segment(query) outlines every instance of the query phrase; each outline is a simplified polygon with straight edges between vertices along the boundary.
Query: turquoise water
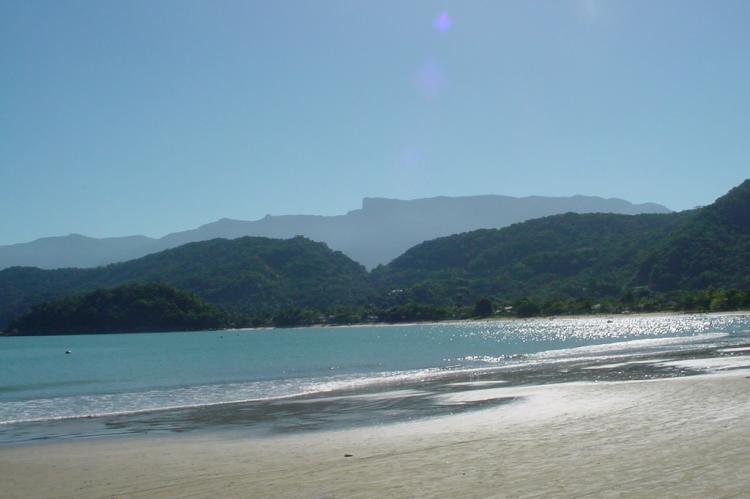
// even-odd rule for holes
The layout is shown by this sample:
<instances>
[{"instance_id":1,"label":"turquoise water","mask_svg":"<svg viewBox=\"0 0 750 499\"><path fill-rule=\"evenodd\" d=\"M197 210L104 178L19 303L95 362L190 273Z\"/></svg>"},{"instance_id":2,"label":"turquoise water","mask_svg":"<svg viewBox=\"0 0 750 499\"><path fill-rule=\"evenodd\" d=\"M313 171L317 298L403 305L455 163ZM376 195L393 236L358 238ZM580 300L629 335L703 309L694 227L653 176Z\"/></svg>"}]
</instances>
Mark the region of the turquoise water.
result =
<instances>
[{"instance_id":1,"label":"turquoise water","mask_svg":"<svg viewBox=\"0 0 750 499\"><path fill-rule=\"evenodd\" d=\"M468 375L581 360L588 362L631 356L736 345L747 342L750 320L747 316L693 315L668 317L628 317L482 322L425 325L130 334L0 338L0 427L22 423L111 415L126 415L167 409L199 407L238 402L281 400L291 397L323 395L342 390L385 391L404 384L422 383L449 375Z\"/></svg>"}]
</instances>

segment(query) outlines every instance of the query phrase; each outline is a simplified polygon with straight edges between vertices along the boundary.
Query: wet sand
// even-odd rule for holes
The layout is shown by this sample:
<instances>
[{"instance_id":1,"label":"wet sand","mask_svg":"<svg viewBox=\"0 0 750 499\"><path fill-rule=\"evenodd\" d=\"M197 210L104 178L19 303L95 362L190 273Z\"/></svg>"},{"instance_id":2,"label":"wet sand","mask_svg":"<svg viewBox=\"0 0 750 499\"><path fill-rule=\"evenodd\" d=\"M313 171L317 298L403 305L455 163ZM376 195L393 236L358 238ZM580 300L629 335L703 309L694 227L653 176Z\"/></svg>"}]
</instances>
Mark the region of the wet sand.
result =
<instances>
[{"instance_id":1,"label":"wet sand","mask_svg":"<svg viewBox=\"0 0 750 499\"><path fill-rule=\"evenodd\" d=\"M227 432L198 436L136 437L100 439L0 448L0 480L3 497L458 497L598 497L621 496L644 497L740 497L750 491L750 382L748 370L720 374L656 380L607 383L573 383L536 386L493 387L457 394L456 404L463 398L517 397L513 403L475 412L404 423L335 431L320 431L259 438L240 437Z\"/></svg>"}]
</instances>

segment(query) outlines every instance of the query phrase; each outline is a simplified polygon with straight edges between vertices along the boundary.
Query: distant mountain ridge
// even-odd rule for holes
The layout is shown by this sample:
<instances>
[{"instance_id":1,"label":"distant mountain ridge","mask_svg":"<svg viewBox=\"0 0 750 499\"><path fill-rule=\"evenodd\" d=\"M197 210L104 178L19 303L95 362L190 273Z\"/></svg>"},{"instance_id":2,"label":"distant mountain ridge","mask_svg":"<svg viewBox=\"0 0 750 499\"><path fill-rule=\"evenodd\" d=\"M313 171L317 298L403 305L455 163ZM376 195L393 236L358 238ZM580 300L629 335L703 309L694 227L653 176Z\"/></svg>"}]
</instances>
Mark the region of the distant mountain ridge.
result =
<instances>
[{"instance_id":1,"label":"distant mountain ridge","mask_svg":"<svg viewBox=\"0 0 750 499\"><path fill-rule=\"evenodd\" d=\"M436 318L487 299L502 303L533 300L552 304L551 313L572 309L564 303L581 301L580 311L590 312L587 300L616 299L626 305L638 298L646 306L653 295L670 292L669 301L678 299L689 309L690 291L727 290L709 297L711 310L740 301L736 290L750 290L750 178L708 206L675 213L628 215L601 213L567 213L538 218L499 229L480 229L425 241L413 247L388 264L370 271L340 252L331 250L326 244L301 237L286 239L247 237L194 242L129 261L91 269L66 269L46 270L30 267L16 267L0 270L0 329L35 305L49 300L134 283L157 283L195 293L205 301L233 313L249 315L260 324L296 325L304 315L308 321L355 314L361 322L378 316L390 320L405 310L420 320ZM442 307L441 315L419 315L419 307Z\"/></svg>"},{"instance_id":2,"label":"distant mountain ridge","mask_svg":"<svg viewBox=\"0 0 750 499\"><path fill-rule=\"evenodd\" d=\"M223 219L189 230L172 233L157 239L144 236L132 236L108 238L92 238L78 234L38 239L32 242L0 246L0 269L15 266L31 266L47 269L76 267L87 268L129 260L189 243L219 238L232 239L246 236L288 238L300 235L324 243L369 268L388 263L412 246L427 240L483 228L499 228L530 219L568 212L634 214L671 212L666 207L654 203L634 204L621 199L586 196L558 197L533 196L520 198L496 195L457 197L439 197L410 200L379 198L364 198L361 209L353 210L344 215L329 216L309 215L270 215L255 221Z\"/></svg>"},{"instance_id":3,"label":"distant mountain ridge","mask_svg":"<svg viewBox=\"0 0 750 499\"><path fill-rule=\"evenodd\" d=\"M105 238L94 238L78 234L72 234L65 236L57 236L41 238L31 242L0 246L0 269L15 266L32 266L47 269L77 267L92 267L120 261L124 261L142 256L144 249L153 244L155 240L145 236L132 236Z\"/></svg>"}]
</instances>

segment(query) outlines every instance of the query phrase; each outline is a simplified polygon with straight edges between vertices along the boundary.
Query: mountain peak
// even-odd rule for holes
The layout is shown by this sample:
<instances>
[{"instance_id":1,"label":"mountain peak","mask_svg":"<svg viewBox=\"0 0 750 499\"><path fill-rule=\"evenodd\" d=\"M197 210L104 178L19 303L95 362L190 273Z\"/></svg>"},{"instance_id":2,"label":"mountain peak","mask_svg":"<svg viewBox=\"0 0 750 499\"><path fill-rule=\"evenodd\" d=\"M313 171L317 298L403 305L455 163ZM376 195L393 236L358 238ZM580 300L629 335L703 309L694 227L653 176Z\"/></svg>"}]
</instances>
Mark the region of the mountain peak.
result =
<instances>
[{"instance_id":1,"label":"mountain peak","mask_svg":"<svg viewBox=\"0 0 750 499\"><path fill-rule=\"evenodd\" d=\"M721 218L737 226L750 230L750 179L747 179L739 185L720 197L712 204L704 208L705 212L712 214Z\"/></svg>"},{"instance_id":2,"label":"mountain peak","mask_svg":"<svg viewBox=\"0 0 750 499\"><path fill-rule=\"evenodd\" d=\"M0 268L16 265L30 265L49 268L94 266L126 260L193 242L218 238L232 239L244 236L287 238L302 235L312 240L324 242L332 249L340 251L369 268L391 261L412 246L427 240L482 228L498 228L527 220L565 212L586 213L598 212L627 214L648 213L665 213L670 211L659 205L636 205L626 201L591 196L553 197L532 196L523 198L500 195L475 195L471 196L442 196L409 200L374 197L364 197L361 209L337 216L302 215L267 216L261 219L250 221L222 218L194 229L171 233L157 240L110 238L106 241L82 236L68 236L66 246L62 250L59 242L41 240L12 248L0 246Z\"/></svg>"}]
</instances>

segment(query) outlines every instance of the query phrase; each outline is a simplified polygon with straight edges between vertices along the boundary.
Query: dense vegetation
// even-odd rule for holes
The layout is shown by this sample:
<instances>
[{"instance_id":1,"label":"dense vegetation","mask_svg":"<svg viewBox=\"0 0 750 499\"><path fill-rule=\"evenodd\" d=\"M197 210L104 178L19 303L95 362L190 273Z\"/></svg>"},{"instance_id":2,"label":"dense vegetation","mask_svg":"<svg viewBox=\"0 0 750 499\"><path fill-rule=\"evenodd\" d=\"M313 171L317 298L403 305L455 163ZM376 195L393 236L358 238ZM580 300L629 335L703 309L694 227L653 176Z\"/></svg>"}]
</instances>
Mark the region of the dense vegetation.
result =
<instances>
[{"instance_id":1,"label":"dense vegetation","mask_svg":"<svg viewBox=\"0 0 750 499\"><path fill-rule=\"evenodd\" d=\"M269 314L295 307L322 309L335 306L348 306L366 302L370 291L368 274L364 268L339 252L332 251L325 245L300 237L284 240L250 237L231 240L219 239L189 244L126 262L93 269L68 269L48 270L26 267L15 267L0 271L0 329L7 325L8 321L26 311L33 305L56 298L131 283L160 283L195 293L207 301L229 310L256 315Z\"/></svg>"},{"instance_id":2,"label":"dense vegetation","mask_svg":"<svg viewBox=\"0 0 750 499\"><path fill-rule=\"evenodd\" d=\"M385 307L370 306L348 307L339 307L329 311L306 309L285 310L273 316L253 316L244 318L244 324L250 326L305 326L323 324L334 325L383 322L390 323L491 318L525 318L543 316L644 313L653 312L714 312L750 309L750 290L716 289L662 293L641 289L634 292L629 292L620 297L609 297L594 299L589 297L546 299L541 298L495 299L484 298L471 305L447 305L419 304L411 302Z\"/></svg>"},{"instance_id":3,"label":"dense vegetation","mask_svg":"<svg viewBox=\"0 0 750 499\"><path fill-rule=\"evenodd\" d=\"M685 212L659 215L567 214L537 219L498 230L480 230L429 241L416 246L386 266L375 269L371 279L382 296L399 289L398 298L402 301L447 306L469 305L486 296L505 301L529 297L541 302L570 299L617 299L631 293L645 290L658 292L695 291L713 288L750 289L750 179L709 206Z\"/></svg>"},{"instance_id":4,"label":"dense vegetation","mask_svg":"<svg viewBox=\"0 0 750 499\"><path fill-rule=\"evenodd\" d=\"M735 287L750 290L750 179L746 181L709 206L689 212L688 222L679 226L668 239L656 244L639 270L637 282L657 291L696 290L712 287Z\"/></svg>"},{"instance_id":5,"label":"dense vegetation","mask_svg":"<svg viewBox=\"0 0 750 499\"><path fill-rule=\"evenodd\" d=\"M194 293L233 314L234 324L287 326L325 323L334 324L381 321L392 322L445 319L495 315L526 316L580 313L673 310L730 310L750 307L750 179L709 206L679 213L639 215L589 214L565 214L537 219L501 229L484 229L428 241L413 247L388 265L378 267L369 275L361 265L319 243L301 237L285 240L250 237L194 243L135 260L94 269L44 270L18 267L0 271L0 328L38 303L58 297L135 282L162 283Z\"/></svg>"},{"instance_id":6,"label":"dense vegetation","mask_svg":"<svg viewBox=\"0 0 750 499\"><path fill-rule=\"evenodd\" d=\"M647 257L651 246L664 240L685 218L678 215L641 215L635 216L604 214L577 215L571 213L534 220L502 229L479 230L426 242L411 249L387 266L375 269L372 276L374 285L382 292L404 290L401 298L410 301L448 305L467 305L483 297L519 298L524 296L561 297L607 296L619 294L625 285L637 285L631 282L639 267Z\"/></svg>"},{"instance_id":7,"label":"dense vegetation","mask_svg":"<svg viewBox=\"0 0 750 499\"><path fill-rule=\"evenodd\" d=\"M34 306L29 312L11 322L8 328L8 334L37 335L79 333L197 330L223 328L231 325L231 318L225 313L194 295L164 285L152 284L143 285L133 284L55 300Z\"/></svg>"}]
</instances>

